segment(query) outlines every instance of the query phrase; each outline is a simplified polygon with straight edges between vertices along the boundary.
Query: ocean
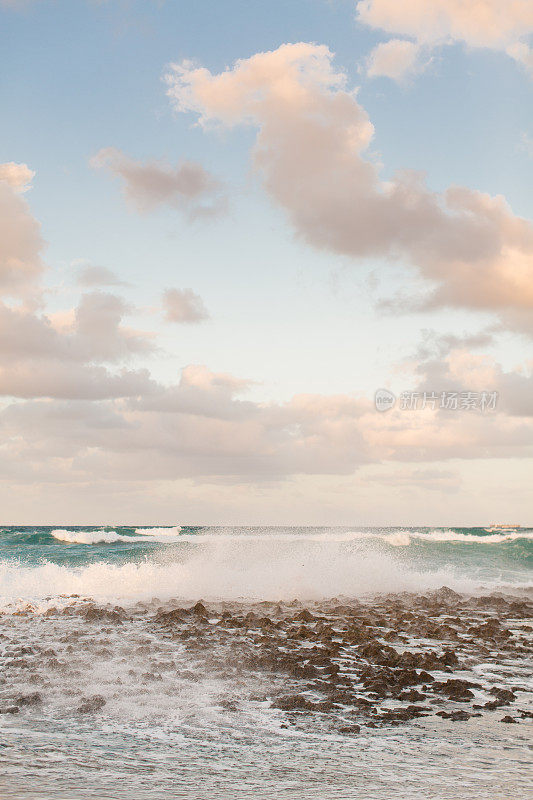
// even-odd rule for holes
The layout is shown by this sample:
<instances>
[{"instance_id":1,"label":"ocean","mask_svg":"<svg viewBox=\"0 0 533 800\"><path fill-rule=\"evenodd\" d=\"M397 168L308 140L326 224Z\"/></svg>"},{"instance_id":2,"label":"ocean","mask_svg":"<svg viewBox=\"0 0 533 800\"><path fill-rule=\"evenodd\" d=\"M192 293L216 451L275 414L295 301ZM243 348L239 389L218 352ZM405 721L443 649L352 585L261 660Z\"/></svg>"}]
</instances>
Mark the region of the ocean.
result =
<instances>
[{"instance_id":1,"label":"ocean","mask_svg":"<svg viewBox=\"0 0 533 800\"><path fill-rule=\"evenodd\" d=\"M7 526L0 528L0 797L7 799L64 800L159 800L163 797L193 800L315 800L468 799L531 798L531 724L533 705L531 666L533 530L469 528L343 528Z\"/></svg>"}]
</instances>

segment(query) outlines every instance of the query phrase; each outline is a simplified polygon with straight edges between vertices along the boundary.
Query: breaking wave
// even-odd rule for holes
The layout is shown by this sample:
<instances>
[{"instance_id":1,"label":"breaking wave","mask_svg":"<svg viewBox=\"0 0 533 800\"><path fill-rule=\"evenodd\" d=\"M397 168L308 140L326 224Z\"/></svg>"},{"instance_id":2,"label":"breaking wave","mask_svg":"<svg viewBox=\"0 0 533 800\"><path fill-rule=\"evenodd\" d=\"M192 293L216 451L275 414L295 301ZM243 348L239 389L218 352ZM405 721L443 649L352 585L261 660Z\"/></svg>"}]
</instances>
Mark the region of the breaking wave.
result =
<instances>
[{"instance_id":1,"label":"breaking wave","mask_svg":"<svg viewBox=\"0 0 533 800\"><path fill-rule=\"evenodd\" d=\"M110 544L118 542L145 542L149 540L161 542L169 542L173 540L177 540L181 527L174 527L172 528L158 528L136 529L136 533L141 535L129 535L119 534L114 531L106 531L102 530L92 531L87 531L60 529L52 530L51 535L57 540L70 543L83 544Z\"/></svg>"},{"instance_id":2,"label":"breaking wave","mask_svg":"<svg viewBox=\"0 0 533 800\"><path fill-rule=\"evenodd\" d=\"M428 532L410 531L400 531L389 534L382 537L386 542L395 546L407 546L414 541L418 540L435 543L453 542L461 544L475 544L479 545L496 544L524 539L523 540L533 541L533 532L517 530L513 532L488 534L481 535L460 533L452 530L435 529ZM367 534L372 538L376 538L376 534Z\"/></svg>"},{"instance_id":3,"label":"breaking wave","mask_svg":"<svg viewBox=\"0 0 533 800\"><path fill-rule=\"evenodd\" d=\"M21 600L30 601L74 594L107 602L132 603L141 600L178 598L186 600L237 599L264 600L320 599L343 596L355 597L382 592L423 592L447 585L458 591L475 592L481 587L500 588L508 582L518 588L525 585L528 573L524 571L504 573L503 569L478 570L477 560L465 570L462 557L453 563L443 558L434 558L430 561L415 557L405 545L422 533L397 530L377 542L370 542L370 533L339 532L259 535L230 533L176 534L169 547L161 548L137 561L100 560L78 565L42 560L36 565L6 559L0 562L0 596L8 603ZM138 536L124 536L111 531L70 531L57 529L52 534L63 541L80 543L144 540L157 535L169 542L170 534L152 533ZM481 544L489 537L473 537ZM455 541L449 531L444 541Z\"/></svg>"}]
</instances>

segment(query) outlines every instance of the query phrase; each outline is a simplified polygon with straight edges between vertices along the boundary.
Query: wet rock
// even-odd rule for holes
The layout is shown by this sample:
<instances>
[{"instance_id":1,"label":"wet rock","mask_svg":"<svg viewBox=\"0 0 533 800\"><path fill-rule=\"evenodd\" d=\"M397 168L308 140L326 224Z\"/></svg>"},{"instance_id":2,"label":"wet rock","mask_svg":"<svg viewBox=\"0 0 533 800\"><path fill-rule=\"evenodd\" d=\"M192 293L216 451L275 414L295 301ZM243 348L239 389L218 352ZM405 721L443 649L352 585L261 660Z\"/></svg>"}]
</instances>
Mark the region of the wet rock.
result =
<instances>
[{"instance_id":1,"label":"wet rock","mask_svg":"<svg viewBox=\"0 0 533 800\"><path fill-rule=\"evenodd\" d=\"M477 626L473 626L468 629L468 633L485 639L506 639L511 636L510 632L506 629L502 627L500 622L496 618L492 618L485 623L485 624Z\"/></svg>"},{"instance_id":2,"label":"wet rock","mask_svg":"<svg viewBox=\"0 0 533 800\"><path fill-rule=\"evenodd\" d=\"M474 697L474 693L470 691L470 687L479 688L479 684L472 683L461 679L451 679L443 682L434 681L431 688L436 692L439 692L445 695L450 699L459 702L464 702L469 700Z\"/></svg>"},{"instance_id":3,"label":"wet rock","mask_svg":"<svg viewBox=\"0 0 533 800\"><path fill-rule=\"evenodd\" d=\"M156 621L164 623L181 623L185 621L189 612L184 609L179 608L169 611L165 612L163 609L159 609L156 616Z\"/></svg>"},{"instance_id":4,"label":"wet rock","mask_svg":"<svg viewBox=\"0 0 533 800\"><path fill-rule=\"evenodd\" d=\"M426 694L421 693L415 689L409 689L411 690L401 692L398 696L399 701L400 700L412 702L423 700L426 698Z\"/></svg>"},{"instance_id":5,"label":"wet rock","mask_svg":"<svg viewBox=\"0 0 533 800\"><path fill-rule=\"evenodd\" d=\"M408 721L424 715L420 711L412 709L387 709L380 715L379 720L380 722L391 723L395 723Z\"/></svg>"},{"instance_id":6,"label":"wet rock","mask_svg":"<svg viewBox=\"0 0 533 800\"><path fill-rule=\"evenodd\" d=\"M431 599L440 603L452 604L454 605L460 602L462 598L458 593L446 586L442 586L442 587L431 594L430 597Z\"/></svg>"},{"instance_id":7,"label":"wet rock","mask_svg":"<svg viewBox=\"0 0 533 800\"><path fill-rule=\"evenodd\" d=\"M106 700L100 695L94 695L88 698L82 698L81 704L77 709L79 713L93 713L101 709L106 704Z\"/></svg>"},{"instance_id":8,"label":"wet rock","mask_svg":"<svg viewBox=\"0 0 533 800\"><path fill-rule=\"evenodd\" d=\"M200 600L190 610L190 612L199 617L205 618L209 616L208 612L206 608Z\"/></svg>"},{"instance_id":9,"label":"wet rock","mask_svg":"<svg viewBox=\"0 0 533 800\"><path fill-rule=\"evenodd\" d=\"M469 719L473 715L465 711L461 710L449 712L443 711L437 712L437 716L439 716L445 719L449 719L453 721L465 721Z\"/></svg>"},{"instance_id":10,"label":"wet rock","mask_svg":"<svg viewBox=\"0 0 533 800\"><path fill-rule=\"evenodd\" d=\"M300 695L289 695L276 700L271 707L286 711L327 712L339 707L331 701L324 701L314 702Z\"/></svg>"},{"instance_id":11,"label":"wet rock","mask_svg":"<svg viewBox=\"0 0 533 800\"><path fill-rule=\"evenodd\" d=\"M92 607L86 610L83 616L87 622L101 621L110 622L117 624L122 624L122 615L119 611L100 608Z\"/></svg>"},{"instance_id":12,"label":"wet rock","mask_svg":"<svg viewBox=\"0 0 533 800\"><path fill-rule=\"evenodd\" d=\"M496 687L491 688L489 693L495 697L499 701L503 704L507 704L512 702L517 698L513 691L507 689Z\"/></svg>"},{"instance_id":13,"label":"wet rock","mask_svg":"<svg viewBox=\"0 0 533 800\"><path fill-rule=\"evenodd\" d=\"M30 706L40 704L42 701L42 695L38 692L34 692L29 694L23 695L19 695L16 700L19 706Z\"/></svg>"},{"instance_id":14,"label":"wet rock","mask_svg":"<svg viewBox=\"0 0 533 800\"><path fill-rule=\"evenodd\" d=\"M361 728L358 724L353 724L351 725L344 726L339 728L339 732L345 734L356 734L360 732Z\"/></svg>"},{"instance_id":15,"label":"wet rock","mask_svg":"<svg viewBox=\"0 0 533 800\"><path fill-rule=\"evenodd\" d=\"M316 621L316 617L315 617L306 609L304 609L293 618L296 620L306 622L312 622Z\"/></svg>"}]
</instances>

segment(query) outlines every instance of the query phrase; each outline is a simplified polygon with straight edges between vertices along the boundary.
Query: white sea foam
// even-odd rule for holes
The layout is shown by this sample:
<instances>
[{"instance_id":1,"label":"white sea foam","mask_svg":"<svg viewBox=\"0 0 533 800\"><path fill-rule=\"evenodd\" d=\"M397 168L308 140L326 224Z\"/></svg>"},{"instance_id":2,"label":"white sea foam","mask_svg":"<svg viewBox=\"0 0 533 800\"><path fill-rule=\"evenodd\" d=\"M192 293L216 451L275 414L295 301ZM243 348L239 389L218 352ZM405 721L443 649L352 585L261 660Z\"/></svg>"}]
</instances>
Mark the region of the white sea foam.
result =
<instances>
[{"instance_id":1,"label":"white sea foam","mask_svg":"<svg viewBox=\"0 0 533 800\"><path fill-rule=\"evenodd\" d=\"M355 597L374 592L407 591L421 592L447 585L459 591L474 591L482 581L475 576L461 578L451 566L426 570L392 550L385 552L383 544L344 539L302 536L286 538L268 536L223 536L214 534L205 536L190 536L198 546L184 549L177 546L162 550L140 563L120 563L99 562L80 567L69 567L48 562L33 567L10 561L0 562L0 597L8 602L74 594L99 600L127 603L142 599L177 597L181 599L235 599L242 598L260 600L318 599L343 595Z\"/></svg>"},{"instance_id":2,"label":"white sea foam","mask_svg":"<svg viewBox=\"0 0 533 800\"><path fill-rule=\"evenodd\" d=\"M86 544L97 544L123 542L137 542L150 541L164 542L177 541L181 528L176 527L168 529L164 528L142 529L137 529L135 533L141 535L127 535L119 534L114 531L99 530L95 531L87 531L60 529L53 530L51 534L55 539L69 543Z\"/></svg>"},{"instance_id":3,"label":"white sea foam","mask_svg":"<svg viewBox=\"0 0 533 800\"><path fill-rule=\"evenodd\" d=\"M487 535L464 534L450 529L446 530L442 529L435 529L427 532L417 531L399 531L383 536L384 540L390 544L397 546L408 546L414 540L419 540L437 543L443 543L476 544L480 545L493 544L498 544L521 539L533 541L533 533L530 531L518 531L506 533L498 533ZM377 534L370 534L375 537Z\"/></svg>"},{"instance_id":4,"label":"white sea foam","mask_svg":"<svg viewBox=\"0 0 533 800\"><path fill-rule=\"evenodd\" d=\"M436 529L428 531L404 530L396 530L391 532L370 530L360 531L346 531L338 530L310 532L235 532L221 531L184 534L180 526L165 528L135 528L135 535L126 535L107 530L89 531L58 529L52 531L52 536L59 540L71 543L94 544L122 542L141 542L150 540L165 543L181 542L200 543L229 541L240 542L254 541L285 542L323 542L338 543L371 540L382 541L390 545L398 547L407 546L417 540L435 543L496 544L522 539L533 541L533 532L526 530L504 533L496 533L485 535L465 534L449 529Z\"/></svg>"},{"instance_id":5,"label":"white sea foam","mask_svg":"<svg viewBox=\"0 0 533 800\"><path fill-rule=\"evenodd\" d=\"M171 527L160 527L138 528L135 529L136 534L139 534L145 536L161 536L165 537L178 535L181 531L181 526L175 526Z\"/></svg>"}]
</instances>

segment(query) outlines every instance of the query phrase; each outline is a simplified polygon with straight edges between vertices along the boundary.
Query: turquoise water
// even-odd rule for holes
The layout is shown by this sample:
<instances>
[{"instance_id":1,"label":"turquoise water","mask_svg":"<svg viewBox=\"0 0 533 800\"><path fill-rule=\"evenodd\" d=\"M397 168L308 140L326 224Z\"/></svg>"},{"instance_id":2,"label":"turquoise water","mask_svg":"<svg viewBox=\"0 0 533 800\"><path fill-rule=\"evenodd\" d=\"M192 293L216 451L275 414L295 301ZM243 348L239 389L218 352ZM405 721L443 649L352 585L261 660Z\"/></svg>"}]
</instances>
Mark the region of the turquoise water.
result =
<instances>
[{"instance_id":1,"label":"turquoise water","mask_svg":"<svg viewBox=\"0 0 533 800\"><path fill-rule=\"evenodd\" d=\"M269 654L269 638L258 631L251 642L241 627L201 645L206 629L216 631L224 608L244 616L248 603L259 615L297 613L300 603L312 608L343 608L341 597L356 608L381 604L380 593L395 593L393 600L425 617L458 626L462 633L498 617L498 604L486 605L489 594L505 595L518 609L532 584L533 530L491 532L481 528L179 528L27 526L0 528L0 797L6 800L226 800L446 800L502 800L531 797L531 723L525 716L514 725L501 724L502 715L532 706L531 673L525 646L531 620L502 615L504 627L512 627L516 647L508 648L507 639L478 648L468 638L449 641L420 638L416 630L403 639L408 650L457 647L462 643L461 664L453 675L481 685L473 702L491 701L490 686L517 687L521 698L511 707L456 723L432 713L398 727L363 727L358 735L343 734L335 714L301 715L296 721L271 705L271 698L287 691L287 676L242 667L243 646ZM202 599L211 608L203 630L190 614L186 625L170 630L156 622L160 607L188 606ZM475 597L460 609L436 606L430 592L444 586ZM101 701L89 714L82 710L87 697ZM447 680L452 673L432 671L436 680ZM467 615L466 628L457 624Z\"/></svg>"},{"instance_id":2,"label":"turquoise water","mask_svg":"<svg viewBox=\"0 0 533 800\"><path fill-rule=\"evenodd\" d=\"M140 599L152 594L167 596L271 599L297 597L326 597L340 594L353 595L372 591L421 590L444 584L472 592L478 586L529 586L533 564L533 531L527 528L494 533L481 528L278 528L211 528L199 527L143 528L131 526L97 527L24 527L0 528L0 597L32 599L75 592L104 599Z\"/></svg>"}]
</instances>

